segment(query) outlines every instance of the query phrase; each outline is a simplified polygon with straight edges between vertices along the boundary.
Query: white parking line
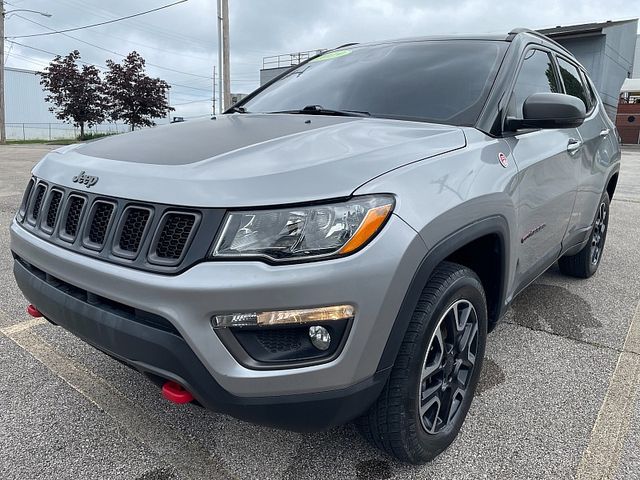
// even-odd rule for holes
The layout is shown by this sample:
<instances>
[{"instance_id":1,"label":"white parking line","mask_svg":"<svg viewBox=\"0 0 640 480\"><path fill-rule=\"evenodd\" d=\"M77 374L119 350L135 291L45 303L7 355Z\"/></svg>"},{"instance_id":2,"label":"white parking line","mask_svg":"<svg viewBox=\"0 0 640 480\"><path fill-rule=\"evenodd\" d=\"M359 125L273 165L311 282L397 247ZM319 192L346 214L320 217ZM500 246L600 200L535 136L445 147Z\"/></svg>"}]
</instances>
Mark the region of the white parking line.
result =
<instances>
[{"instance_id":1,"label":"white parking line","mask_svg":"<svg viewBox=\"0 0 640 480\"><path fill-rule=\"evenodd\" d=\"M201 444L177 431L168 428L167 424L158 421L149 416L144 409L134 403L104 379L94 374L60 353L47 342L30 330L34 326L47 321L41 319L33 319L2 328L0 332L31 355L124 428L133 437L147 446L160 457L175 468L180 479L232 479L236 477L225 469L218 458L204 448Z\"/></svg>"},{"instance_id":2,"label":"white parking line","mask_svg":"<svg viewBox=\"0 0 640 480\"><path fill-rule=\"evenodd\" d=\"M4 334L5 336L10 337L15 334L20 332L31 328L34 326L46 323L46 320L43 318L34 318L27 321L20 322L0 329L0 333Z\"/></svg>"},{"instance_id":3,"label":"white parking line","mask_svg":"<svg viewBox=\"0 0 640 480\"><path fill-rule=\"evenodd\" d=\"M633 416L636 392L640 383L640 302L637 307L626 337L623 350L620 354L602 405L592 431L590 439L577 470L576 477L581 480L602 479L613 479L617 471L621 455Z\"/></svg>"}]
</instances>

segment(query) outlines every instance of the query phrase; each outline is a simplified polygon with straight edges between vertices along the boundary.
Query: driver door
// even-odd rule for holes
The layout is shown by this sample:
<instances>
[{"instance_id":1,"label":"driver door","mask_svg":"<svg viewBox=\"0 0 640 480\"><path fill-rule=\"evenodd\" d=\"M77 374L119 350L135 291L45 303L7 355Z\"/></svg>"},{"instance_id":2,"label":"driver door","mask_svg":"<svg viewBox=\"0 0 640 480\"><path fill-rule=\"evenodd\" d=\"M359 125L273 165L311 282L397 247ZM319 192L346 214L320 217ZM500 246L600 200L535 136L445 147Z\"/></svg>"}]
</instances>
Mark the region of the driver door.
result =
<instances>
[{"instance_id":1,"label":"driver door","mask_svg":"<svg viewBox=\"0 0 640 480\"><path fill-rule=\"evenodd\" d=\"M522 289L550 265L558 256L572 213L576 197L580 159L578 153L583 146L577 128L555 129L522 130L505 139L509 144L519 171L517 185L514 197L517 217L518 253L515 283L516 291ZM522 107L526 98L533 93L557 93L562 91L554 61L549 52L539 48L529 48L523 55L508 106L508 116L523 119Z\"/></svg>"}]
</instances>

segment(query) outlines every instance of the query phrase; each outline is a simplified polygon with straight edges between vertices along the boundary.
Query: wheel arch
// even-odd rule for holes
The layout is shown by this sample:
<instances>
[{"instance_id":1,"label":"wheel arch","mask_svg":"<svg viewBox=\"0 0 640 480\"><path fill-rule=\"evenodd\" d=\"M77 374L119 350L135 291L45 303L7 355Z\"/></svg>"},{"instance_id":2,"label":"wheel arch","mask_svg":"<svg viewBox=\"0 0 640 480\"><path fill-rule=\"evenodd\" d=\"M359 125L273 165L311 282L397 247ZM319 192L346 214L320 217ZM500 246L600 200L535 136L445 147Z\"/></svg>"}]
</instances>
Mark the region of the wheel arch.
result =
<instances>
[{"instance_id":1,"label":"wheel arch","mask_svg":"<svg viewBox=\"0 0 640 480\"><path fill-rule=\"evenodd\" d=\"M437 265L446 260L462 264L475 271L482 282L487 296L489 320L490 325L494 325L502 315L505 303L509 265L509 224L503 215L494 215L477 221L463 227L439 241L434 247L429 250L419 265L407 290L378 365L378 371L392 366L394 362L420 296ZM485 249L491 249L490 255L473 255L473 253L488 253ZM499 276L499 281L494 281L496 272ZM496 261L496 265L491 264Z\"/></svg>"},{"instance_id":2,"label":"wheel arch","mask_svg":"<svg viewBox=\"0 0 640 480\"><path fill-rule=\"evenodd\" d=\"M607 181L606 186L606 190L609 196L609 199L612 200L615 191L617 186L618 179L619 173L619 169L615 169L610 175Z\"/></svg>"}]
</instances>

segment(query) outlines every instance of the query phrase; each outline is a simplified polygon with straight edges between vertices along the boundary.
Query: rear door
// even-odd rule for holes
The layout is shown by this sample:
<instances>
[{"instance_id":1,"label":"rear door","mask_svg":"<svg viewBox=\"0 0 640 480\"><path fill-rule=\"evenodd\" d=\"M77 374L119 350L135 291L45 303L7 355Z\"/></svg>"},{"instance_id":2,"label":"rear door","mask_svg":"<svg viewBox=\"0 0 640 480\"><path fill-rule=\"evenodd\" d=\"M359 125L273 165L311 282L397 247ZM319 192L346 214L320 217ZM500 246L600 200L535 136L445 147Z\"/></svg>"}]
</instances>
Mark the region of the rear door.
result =
<instances>
[{"instance_id":1,"label":"rear door","mask_svg":"<svg viewBox=\"0 0 640 480\"><path fill-rule=\"evenodd\" d=\"M560 252L563 238L568 227L576 196L578 167L581 142L577 128L563 129L522 130L511 136L505 137L510 146L519 171L514 199L518 218L518 261L516 269L515 290L524 287L555 260ZM507 116L523 119L522 109L525 98L534 93L557 93L562 91L561 83L551 53L538 46L527 48L520 61L520 65L507 107Z\"/></svg>"},{"instance_id":2,"label":"rear door","mask_svg":"<svg viewBox=\"0 0 640 480\"><path fill-rule=\"evenodd\" d=\"M567 242L576 243L582 239L581 235L589 232L594 218L595 212L604 188L605 174L612 152L609 137L615 134L610 127L604 120L595 95L586 82L584 74L573 61L559 55L557 57L559 70L565 93L576 97L583 101L587 112L587 116L584 122L578 129L582 142L582 146L577 156L579 160L577 175L578 180L576 200L572 216L567 233Z\"/></svg>"}]
</instances>

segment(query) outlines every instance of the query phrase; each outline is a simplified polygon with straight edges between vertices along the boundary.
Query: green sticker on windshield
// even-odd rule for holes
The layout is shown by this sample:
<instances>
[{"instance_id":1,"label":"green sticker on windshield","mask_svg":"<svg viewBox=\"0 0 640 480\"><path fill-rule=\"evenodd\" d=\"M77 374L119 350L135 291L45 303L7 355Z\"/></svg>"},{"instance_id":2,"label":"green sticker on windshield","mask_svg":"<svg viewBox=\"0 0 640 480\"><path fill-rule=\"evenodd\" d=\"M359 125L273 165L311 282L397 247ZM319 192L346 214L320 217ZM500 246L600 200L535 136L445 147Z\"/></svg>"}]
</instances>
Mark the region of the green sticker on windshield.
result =
<instances>
[{"instance_id":1,"label":"green sticker on windshield","mask_svg":"<svg viewBox=\"0 0 640 480\"><path fill-rule=\"evenodd\" d=\"M312 60L311 61L311 62L315 62L329 60L345 56L351 53L351 50L336 50L338 51L333 51L322 55L319 57Z\"/></svg>"}]
</instances>

